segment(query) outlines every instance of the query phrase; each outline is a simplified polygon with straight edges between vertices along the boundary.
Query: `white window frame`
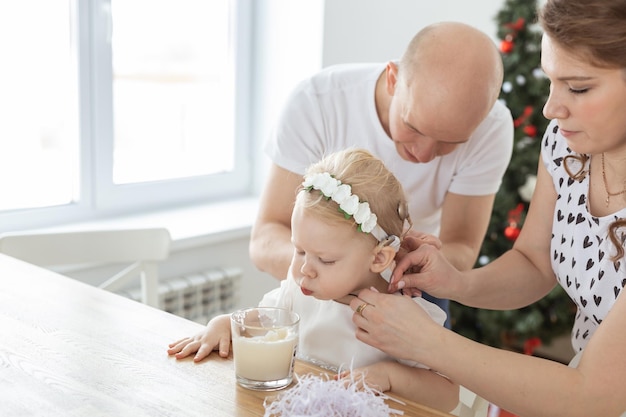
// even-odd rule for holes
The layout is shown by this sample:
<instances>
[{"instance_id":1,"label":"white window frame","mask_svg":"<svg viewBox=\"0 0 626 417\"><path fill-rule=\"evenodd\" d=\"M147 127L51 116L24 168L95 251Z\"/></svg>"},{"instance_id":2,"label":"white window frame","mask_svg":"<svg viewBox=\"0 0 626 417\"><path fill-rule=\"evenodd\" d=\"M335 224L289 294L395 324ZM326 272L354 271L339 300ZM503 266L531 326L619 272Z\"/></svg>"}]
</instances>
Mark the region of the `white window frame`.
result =
<instances>
[{"instance_id":1,"label":"white window frame","mask_svg":"<svg viewBox=\"0 0 626 417\"><path fill-rule=\"evenodd\" d=\"M113 124L112 109L112 72L110 0L72 0L71 5L74 18L72 32L77 35L76 50L78 81L80 156L80 202L62 206L0 212L0 232L52 226L70 222L92 220L113 216L154 210L177 206L202 203L248 196L252 193L252 171L251 114L250 110L252 54L251 40L252 34L252 0L232 0L234 24L235 53L233 57L235 69L235 166L233 172L197 177L138 184L113 185L112 179Z\"/></svg>"}]
</instances>

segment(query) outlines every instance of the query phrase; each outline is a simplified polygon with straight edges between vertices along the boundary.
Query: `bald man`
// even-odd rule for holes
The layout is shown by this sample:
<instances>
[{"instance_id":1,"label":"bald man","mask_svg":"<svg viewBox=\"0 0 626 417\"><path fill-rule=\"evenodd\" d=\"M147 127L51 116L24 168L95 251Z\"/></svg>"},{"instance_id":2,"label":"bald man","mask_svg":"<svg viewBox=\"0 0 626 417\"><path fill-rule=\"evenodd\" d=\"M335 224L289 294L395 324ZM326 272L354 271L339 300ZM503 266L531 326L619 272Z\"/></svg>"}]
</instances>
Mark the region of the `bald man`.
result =
<instances>
[{"instance_id":1,"label":"bald man","mask_svg":"<svg viewBox=\"0 0 626 417\"><path fill-rule=\"evenodd\" d=\"M329 67L301 83L289 97L265 149L273 163L261 198L259 212L251 234L250 257L257 267L279 279L286 278L294 249L290 239L290 220L296 191L307 166L332 152L350 147L365 148L380 158L402 183L408 198L413 234L418 237L422 233L437 237L447 258L460 270L473 268L488 225L495 196L512 153L513 127L511 113L497 99L503 79L502 61L494 42L482 32L463 23L443 22L425 27L413 38L399 61L377 64L349 64ZM437 300L425 295L429 299L448 311L448 300ZM413 239L412 248L421 240Z\"/></svg>"}]
</instances>

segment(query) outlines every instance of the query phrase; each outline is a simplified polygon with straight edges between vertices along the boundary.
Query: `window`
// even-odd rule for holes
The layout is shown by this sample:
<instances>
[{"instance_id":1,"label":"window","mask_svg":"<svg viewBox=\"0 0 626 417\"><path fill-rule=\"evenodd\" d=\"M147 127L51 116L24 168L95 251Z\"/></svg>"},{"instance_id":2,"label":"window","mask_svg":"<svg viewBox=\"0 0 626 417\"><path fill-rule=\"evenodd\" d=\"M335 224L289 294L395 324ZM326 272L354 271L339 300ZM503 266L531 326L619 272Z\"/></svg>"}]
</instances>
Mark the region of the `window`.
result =
<instances>
[{"instance_id":1,"label":"window","mask_svg":"<svg viewBox=\"0 0 626 417\"><path fill-rule=\"evenodd\" d=\"M249 97L250 21L250 3L244 0L70 0L64 1L33 0L0 3L0 51L4 59L0 71L0 218L0 231L103 217L107 215L245 195L250 183L248 133L243 127L251 125L244 97Z\"/></svg>"},{"instance_id":2,"label":"window","mask_svg":"<svg viewBox=\"0 0 626 417\"><path fill-rule=\"evenodd\" d=\"M59 7L60 3L41 0L37 6L39 13L32 13L32 2L0 2L0 51L3 57L3 63L0 67L0 111L2 115L0 123L0 210L6 210L67 204L76 198L76 180L78 173L78 160L77 75L70 46L71 24L67 7Z\"/></svg>"}]
</instances>

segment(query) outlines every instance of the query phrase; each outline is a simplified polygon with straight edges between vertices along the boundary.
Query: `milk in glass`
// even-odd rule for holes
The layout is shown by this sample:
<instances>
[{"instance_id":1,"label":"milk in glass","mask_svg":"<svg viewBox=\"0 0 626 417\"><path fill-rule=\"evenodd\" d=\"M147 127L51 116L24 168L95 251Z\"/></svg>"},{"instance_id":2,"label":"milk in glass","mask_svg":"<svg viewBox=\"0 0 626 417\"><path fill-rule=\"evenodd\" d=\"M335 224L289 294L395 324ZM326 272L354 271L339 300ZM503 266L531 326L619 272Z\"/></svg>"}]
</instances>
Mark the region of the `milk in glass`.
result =
<instances>
[{"instance_id":1,"label":"milk in glass","mask_svg":"<svg viewBox=\"0 0 626 417\"><path fill-rule=\"evenodd\" d=\"M288 377L292 370L293 357L295 355L297 343L297 335L292 333L290 335L286 329L280 329L276 331L270 330L265 336L245 337L238 337L233 339L233 350L235 357L236 375L252 380L263 381L267 381L276 380Z\"/></svg>"},{"instance_id":2,"label":"milk in glass","mask_svg":"<svg viewBox=\"0 0 626 417\"><path fill-rule=\"evenodd\" d=\"M297 314L285 309L265 307L260 307L240 310L233 313L231 317L232 343L237 383L245 388L261 390L274 390L284 388L292 382L293 366L297 349L299 318Z\"/></svg>"}]
</instances>

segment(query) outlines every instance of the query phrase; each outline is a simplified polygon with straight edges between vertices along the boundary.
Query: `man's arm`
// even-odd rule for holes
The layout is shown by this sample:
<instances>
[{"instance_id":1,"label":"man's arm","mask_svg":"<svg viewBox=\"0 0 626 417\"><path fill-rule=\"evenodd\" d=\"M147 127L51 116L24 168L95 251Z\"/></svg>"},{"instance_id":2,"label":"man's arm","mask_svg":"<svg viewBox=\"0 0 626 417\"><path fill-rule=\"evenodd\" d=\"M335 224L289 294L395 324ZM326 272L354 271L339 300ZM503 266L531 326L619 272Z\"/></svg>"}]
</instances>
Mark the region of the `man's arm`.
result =
<instances>
[{"instance_id":1,"label":"man's arm","mask_svg":"<svg viewBox=\"0 0 626 417\"><path fill-rule=\"evenodd\" d=\"M297 188L302 181L302 176L291 172L272 164L261 198L257 217L252 229L249 247L249 254L252 261L259 270L266 272L281 280L286 278L288 270L293 254L293 247L291 241L291 229L290 224Z\"/></svg>"},{"instance_id":2,"label":"man's arm","mask_svg":"<svg viewBox=\"0 0 626 417\"><path fill-rule=\"evenodd\" d=\"M467 196L448 192L443 203L441 223L439 238L442 243L442 251L451 264L461 271L470 269L474 266L488 226L493 206L495 195L477 196Z\"/></svg>"}]
</instances>

